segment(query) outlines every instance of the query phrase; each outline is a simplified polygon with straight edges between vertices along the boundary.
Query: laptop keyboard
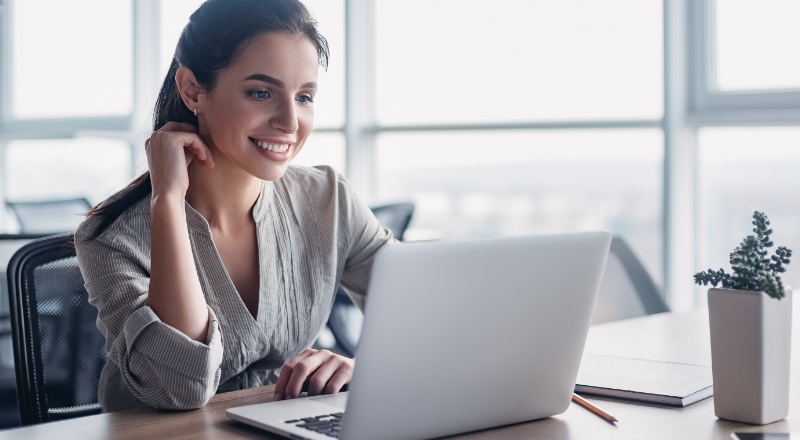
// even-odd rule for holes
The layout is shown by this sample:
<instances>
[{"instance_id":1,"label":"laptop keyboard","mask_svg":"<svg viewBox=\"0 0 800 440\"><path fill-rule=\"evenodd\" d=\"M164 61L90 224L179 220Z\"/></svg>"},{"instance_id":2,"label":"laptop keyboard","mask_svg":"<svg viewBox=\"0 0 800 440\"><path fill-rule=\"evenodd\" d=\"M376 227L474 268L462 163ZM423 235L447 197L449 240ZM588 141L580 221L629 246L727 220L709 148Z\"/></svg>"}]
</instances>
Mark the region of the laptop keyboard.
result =
<instances>
[{"instance_id":1,"label":"laptop keyboard","mask_svg":"<svg viewBox=\"0 0 800 440\"><path fill-rule=\"evenodd\" d=\"M293 420L288 420L284 423L293 424L298 427L310 430L334 438L338 438L341 426L342 412Z\"/></svg>"}]
</instances>

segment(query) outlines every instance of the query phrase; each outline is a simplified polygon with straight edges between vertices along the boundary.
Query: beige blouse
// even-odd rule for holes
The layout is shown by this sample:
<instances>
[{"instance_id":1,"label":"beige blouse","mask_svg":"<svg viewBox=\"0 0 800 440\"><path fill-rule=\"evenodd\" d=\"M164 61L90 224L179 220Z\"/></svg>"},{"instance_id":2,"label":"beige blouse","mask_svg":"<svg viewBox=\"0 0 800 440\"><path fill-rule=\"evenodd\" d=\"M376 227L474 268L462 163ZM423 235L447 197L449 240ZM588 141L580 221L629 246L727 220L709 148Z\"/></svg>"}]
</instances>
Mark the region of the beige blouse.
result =
<instances>
[{"instance_id":1,"label":"beige blouse","mask_svg":"<svg viewBox=\"0 0 800 440\"><path fill-rule=\"evenodd\" d=\"M382 226L344 178L328 167L309 168L291 166L279 181L265 181L252 213L257 225L260 268L259 306L256 319L251 315L238 294L217 252L207 221L187 203L186 210L187 224L199 280L209 308L210 322L206 343L197 342L162 322L147 304L150 267L150 198L146 197L131 207L95 240L85 241L98 222L96 218L87 219L76 231L77 255L90 301L98 310L97 326L106 338L107 361L100 378L98 399L106 412L146 405L163 409L187 409L201 407L216 393L274 383L284 363L310 346L326 323L339 282L362 307L374 256L383 245L394 241L389 231Z\"/></svg>"}]
</instances>

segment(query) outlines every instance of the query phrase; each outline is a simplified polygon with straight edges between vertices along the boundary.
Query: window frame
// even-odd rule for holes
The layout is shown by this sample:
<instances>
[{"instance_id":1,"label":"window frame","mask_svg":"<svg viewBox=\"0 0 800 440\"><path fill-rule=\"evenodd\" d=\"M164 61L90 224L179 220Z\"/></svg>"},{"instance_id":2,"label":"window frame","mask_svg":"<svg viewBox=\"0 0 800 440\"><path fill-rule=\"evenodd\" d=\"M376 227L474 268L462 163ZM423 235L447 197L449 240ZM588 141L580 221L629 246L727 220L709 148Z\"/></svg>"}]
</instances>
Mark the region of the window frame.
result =
<instances>
[{"instance_id":1,"label":"window frame","mask_svg":"<svg viewBox=\"0 0 800 440\"><path fill-rule=\"evenodd\" d=\"M369 202L377 170L375 160L376 136L381 133L417 131L421 132L487 130L531 130L659 127L664 131L664 176L662 200L663 262L666 298L675 310L690 308L703 302L695 289L691 295L687 289L702 247L699 225L704 225L703 211L694 197L698 161L696 139L699 128L713 126L767 126L800 124L800 90L752 91L720 92L714 87L714 36L713 9L715 0L662 0L664 27L664 110L662 118L642 120L557 121L551 122L379 125L375 119L374 68L375 0L344 0L345 32L345 113L343 126L318 128L316 132L341 132L345 138L345 173L362 196ZM149 134L150 112L160 83L159 8L160 0L134 0L133 5L133 87L134 99L131 114L125 116L19 120L11 118L10 38L0 38L0 224L4 224L4 202L7 192L6 151L8 140L42 138L71 138L89 135L128 140L131 150L131 176L135 175L145 161L143 143ZM0 33L7 36L10 31L10 11L15 0L0 0Z\"/></svg>"},{"instance_id":2,"label":"window frame","mask_svg":"<svg viewBox=\"0 0 800 440\"><path fill-rule=\"evenodd\" d=\"M710 124L714 125L727 121L731 124L791 123L800 120L800 89L767 90L719 91L715 83L716 62L715 51L715 12L716 0L699 0L692 3L691 14L688 27L692 29L696 42L692 47L693 116L698 126Z\"/></svg>"}]
</instances>

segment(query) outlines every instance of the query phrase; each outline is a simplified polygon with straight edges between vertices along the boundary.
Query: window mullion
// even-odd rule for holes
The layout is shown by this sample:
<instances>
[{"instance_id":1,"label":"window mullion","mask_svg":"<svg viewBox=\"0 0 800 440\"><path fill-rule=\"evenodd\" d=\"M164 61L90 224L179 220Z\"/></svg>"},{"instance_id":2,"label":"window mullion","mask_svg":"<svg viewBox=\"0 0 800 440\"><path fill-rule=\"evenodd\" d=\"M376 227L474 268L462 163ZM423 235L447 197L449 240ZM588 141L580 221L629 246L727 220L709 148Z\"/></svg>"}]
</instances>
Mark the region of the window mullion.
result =
<instances>
[{"instance_id":1,"label":"window mullion","mask_svg":"<svg viewBox=\"0 0 800 440\"><path fill-rule=\"evenodd\" d=\"M689 74L690 46L691 38L686 23L692 21L692 0L664 0L664 62L665 74L664 149L664 265L666 298L673 310L685 310L694 307L694 298L691 278L695 268L695 213L696 163L695 132L688 119L692 81L698 77Z\"/></svg>"},{"instance_id":2,"label":"window mullion","mask_svg":"<svg viewBox=\"0 0 800 440\"><path fill-rule=\"evenodd\" d=\"M375 92L374 81L374 20L373 0L345 0L346 16L346 28L345 43L346 47L345 98L345 122L344 129L346 141L346 173L353 186L367 201L373 197L375 161L375 134L371 129L374 125Z\"/></svg>"}]
</instances>

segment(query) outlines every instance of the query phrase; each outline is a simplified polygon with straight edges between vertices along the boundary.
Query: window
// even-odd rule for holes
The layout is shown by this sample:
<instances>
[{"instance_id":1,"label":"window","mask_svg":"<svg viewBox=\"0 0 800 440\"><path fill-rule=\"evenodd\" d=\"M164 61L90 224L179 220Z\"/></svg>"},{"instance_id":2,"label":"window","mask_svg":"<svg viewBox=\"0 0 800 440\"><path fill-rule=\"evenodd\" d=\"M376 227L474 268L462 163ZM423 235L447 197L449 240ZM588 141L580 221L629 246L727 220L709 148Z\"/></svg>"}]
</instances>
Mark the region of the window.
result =
<instances>
[{"instance_id":1,"label":"window","mask_svg":"<svg viewBox=\"0 0 800 440\"><path fill-rule=\"evenodd\" d=\"M5 169L7 176L6 200L15 201L32 201L65 199L86 197L92 204L100 202L130 182L130 153L128 143L115 140L96 138L78 138L67 140L18 140L9 142L7 147ZM4 216L2 227L10 231L16 230L13 216Z\"/></svg>"},{"instance_id":2,"label":"window","mask_svg":"<svg viewBox=\"0 0 800 440\"><path fill-rule=\"evenodd\" d=\"M699 131L699 163L700 187L698 204L701 223L699 268L729 268L728 255L741 241L743 237L752 233L751 217L754 210L763 211L768 215L775 232L773 236L776 246L786 246L796 252L800 251L800 206L796 202L800 189L800 179L797 172L800 167L800 127L728 127L722 128L704 128ZM794 286L800 285L800 272L789 270L784 277L786 284Z\"/></svg>"},{"instance_id":3,"label":"window","mask_svg":"<svg viewBox=\"0 0 800 440\"><path fill-rule=\"evenodd\" d=\"M388 125L510 122L527 121L650 119L660 118L663 111L662 10L661 1L635 0L528 2L513 0L497 0L490 3L449 0L382 0L376 2L376 47L375 54L377 113L379 122Z\"/></svg>"},{"instance_id":4,"label":"window","mask_svg":"<svg viewBox=\"0 0 800 440\"><path fill-rule=\"evenodd\" d=\"M656 279L661 279L661 208L663 139L659 129L624 130L524 131L389 133L380 135L377 142L377 196L382 202L412 200L416 207L412 227L407 233L407 239L435 239L552 233L604 229L627 239Z\"/></svg>"},{"instance_id":5,"label":"window","mask_svg":"<svg viewBox=\"0 0 800 440\"><path fill-rule=\"evenodd\" d=\"M345 140L343 134L336 132L314 132L309 137L302 149L292 161L293 165L311 166L320 165L329 165L342 174L345 170Z\"/></svg>"},{"instance_id":6,"label":"window","mask_svg":"<svg viewBox=\"0 0 800 440\"><path fill-rule=\"evenodd\" d=\"M10 3L10 33L11 112L14 119L128 116L132 110L132 4L130 0L77 0L73 1L49 0L23 0Z\"/></svg>"},{"instance_id":7,"label":"window","mask_svg":"<svg viewBox=\"0 0 800 440\"><path fill-rule=\"evenodd\" d=\"M800 6L800 2L793 0L766 0L755 2L744 0L722 0L713 2L714 6L715 76L716 88L721 91L800 89Z\"/></svg>"}]
</instances>

